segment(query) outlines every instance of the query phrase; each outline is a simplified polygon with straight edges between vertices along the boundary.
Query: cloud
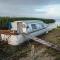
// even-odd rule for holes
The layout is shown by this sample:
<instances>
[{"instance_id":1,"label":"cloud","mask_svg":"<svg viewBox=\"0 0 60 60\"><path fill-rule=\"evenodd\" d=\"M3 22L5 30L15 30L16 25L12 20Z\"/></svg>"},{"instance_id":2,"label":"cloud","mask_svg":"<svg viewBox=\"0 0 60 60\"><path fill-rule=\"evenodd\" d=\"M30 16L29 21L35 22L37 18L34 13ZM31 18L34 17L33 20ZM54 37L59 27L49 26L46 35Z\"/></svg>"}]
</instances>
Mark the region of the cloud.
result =
<instances>
[{"instance_id":1,"label":"cloud","mask_svg":"<svg viewBox=\"0 0 60 60\"><path fill-rule=\"evenodd\" d=\"M59 18L60 16L60 12L59 14L60 10L60 7L59 9L60 5L60 4L56 4L54 5L46 5L41 7L43 8L38 8L33 10L37 13L38 13L44 17L51 18Z\"/></svg>"},{"instance_id":2,"label":"cloud","mask_svg":"<svg viewBox=\"0 0 60 60\"><path fill-rule=\"evenodd\" d=\"M60 16L60 12L59 14L60 10L60 7L59 9L60 5L60 4L58 5L51 5L47 7L47 12L49 15Z\"/></svg>"},{"instance_id":3,"label":"cloud","mask_svg":"<svg viewBox=\"0 0 60 60\"><path fill-rule=\"evenodd\" d=\"M0 3L4 4L8 4L9 6L9 4L14 5L42 5L55 4L60 4L60 0L0 0Z\"/></svg>"},{"instance_id":4,"label":"cloud","mask_svg":"<svg viewBox=\"0 0 60 60\"><path fill-rule=\"evenodd\" d=\"M59 6L60 8L60 0L0 0L0 16L22 16L33 17L37 17L50 18L60 18L60 13L59 15L60 10Z\"/></svg>"}]
</instances>

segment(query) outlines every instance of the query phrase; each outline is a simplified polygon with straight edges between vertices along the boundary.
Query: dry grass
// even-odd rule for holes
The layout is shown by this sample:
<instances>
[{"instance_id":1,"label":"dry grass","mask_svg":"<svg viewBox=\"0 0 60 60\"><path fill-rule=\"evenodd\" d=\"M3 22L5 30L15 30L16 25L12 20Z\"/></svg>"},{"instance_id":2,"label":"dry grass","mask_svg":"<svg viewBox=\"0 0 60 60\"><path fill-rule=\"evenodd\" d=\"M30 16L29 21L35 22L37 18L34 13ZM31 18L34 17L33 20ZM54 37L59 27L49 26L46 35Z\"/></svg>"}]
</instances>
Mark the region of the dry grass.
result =
<instances>
[{"instance_id":1,"label":"dry grass","mask_svg":"<svg viewBox=\"0 0 60 60\"><path fill-rule=\"evenodd\" d=\"M56 28L58 29L55 29L51 31L47 34L41 36L37 36L40 38L50 42L58 45L59 47L60 45L60 28Z\"/></svg>"},{"instance_id":2,"label":"dry grass","mask_svg":"<svg viewBox=\"0 0 60 60\"><path fill-rule=\"evenodd\" d=\"M50 42L55 44L59 46L60 48L60 27L58 27L58 28L51 31L47 34L40 36L39 38L43 39ZM50 48L47 48L45 52L45 54L48 53L50 55L55 57L55 60L60 60L60 52L54 50Z\"/></svg>"},{"instance_id":3,"label":"dry grass","mask_svg":"<svg viewBox=\"0 0 60 60\"><path fill-rule=\"evenodd\" d=\"M39 44L33 41L29 43L29 42L27 42L23 44L18 46L10 46L10 45L0 45L0 60L6 60L7 57L11 57L11 56L15 55L15 57L9 59L9 60L19 60L20 59L20 60L29 60L31 57L30 56L31 51L25 52L24 54L20 54L20 52L28 50L28 49L31 49L31 45L34 45L36 54L38 51L41 51L42 48L44 49L46 48L46 50L38 56L35 60L40 60L41 59L41 60L60 60L60 52L57 51L53 49L50 48L47 48L46 46ZM58 46L60 46L60 28L55 29L51 31L49 33L38 37L47 41L51 42L58 45ZM15 54L16 52L17 54ZM50 57L52 57L50 58ZM52 59L51 58L52 58Z\"/></svg>"}]
</instances>

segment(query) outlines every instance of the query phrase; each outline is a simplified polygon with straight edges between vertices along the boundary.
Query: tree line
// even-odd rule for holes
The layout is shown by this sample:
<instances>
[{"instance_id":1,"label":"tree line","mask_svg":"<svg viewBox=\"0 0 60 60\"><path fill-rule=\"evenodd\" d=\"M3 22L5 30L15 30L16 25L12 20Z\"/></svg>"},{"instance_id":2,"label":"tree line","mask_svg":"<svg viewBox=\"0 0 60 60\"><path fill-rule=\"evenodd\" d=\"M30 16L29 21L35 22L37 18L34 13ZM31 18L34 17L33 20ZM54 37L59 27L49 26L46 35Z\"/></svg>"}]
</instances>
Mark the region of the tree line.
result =
<instances>
[{"instance_id":1,"label":"tree line","mask_svg":"<svg viewBox=\"0 0 60 60\"><path fill-rule=\"evenodd\" d=\"M38 18L28 17L30 18L24 17L0 17L0 29L9 29L10 26L11 28L10 23L10 22L22 20L40 20L44 22L45 23L49 24L50 23L54 23L56 21L53 19L48 19Z\"/></svg>"}]
</instances>

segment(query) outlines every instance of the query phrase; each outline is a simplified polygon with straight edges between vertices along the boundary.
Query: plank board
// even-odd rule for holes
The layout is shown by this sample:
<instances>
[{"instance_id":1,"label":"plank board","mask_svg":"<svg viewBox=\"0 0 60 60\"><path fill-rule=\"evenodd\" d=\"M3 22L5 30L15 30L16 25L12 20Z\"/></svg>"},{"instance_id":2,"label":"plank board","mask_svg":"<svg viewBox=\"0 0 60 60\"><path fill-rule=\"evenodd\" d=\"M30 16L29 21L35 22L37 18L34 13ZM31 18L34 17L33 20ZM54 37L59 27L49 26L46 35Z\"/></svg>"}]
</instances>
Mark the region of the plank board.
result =
<instances>
[{"instance_id":1,"label":"plank board","mask_svg":"<svg viewBox=\"0 0 60 60\"><path fill-rule=\"evenodd\" d=\"M24 34L24 36L33 40L39 43L49 47L57 50L58 51L60 51L60 47L58 47L58 46L54 44L41 39L27 34Z\"/></svg>"}]
</instances>

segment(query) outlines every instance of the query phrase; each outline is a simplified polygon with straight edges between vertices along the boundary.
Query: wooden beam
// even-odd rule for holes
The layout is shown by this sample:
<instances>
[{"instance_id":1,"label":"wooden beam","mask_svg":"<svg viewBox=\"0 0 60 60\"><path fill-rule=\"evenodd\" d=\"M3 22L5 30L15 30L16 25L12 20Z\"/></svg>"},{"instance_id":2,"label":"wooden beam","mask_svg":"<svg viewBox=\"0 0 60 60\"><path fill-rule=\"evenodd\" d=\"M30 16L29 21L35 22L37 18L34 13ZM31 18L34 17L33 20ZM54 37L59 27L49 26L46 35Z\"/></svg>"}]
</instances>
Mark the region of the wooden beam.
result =
<instances>
[{"instance_id":1,"label":"wooden beam","mask_svg":"<svg viewBox=\"0 0 60 60\"><path fill-rule=\"evenodd\" d=\"M58 47L58 46L54 44L41 39L30 35L28 34L24 34L26 38L29 38L39 43L49 47L54 49L58 51L60 51L60 47Z\"/></svg>"}]
</instances>

